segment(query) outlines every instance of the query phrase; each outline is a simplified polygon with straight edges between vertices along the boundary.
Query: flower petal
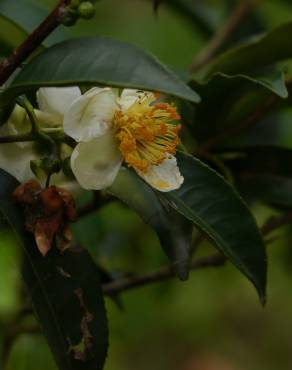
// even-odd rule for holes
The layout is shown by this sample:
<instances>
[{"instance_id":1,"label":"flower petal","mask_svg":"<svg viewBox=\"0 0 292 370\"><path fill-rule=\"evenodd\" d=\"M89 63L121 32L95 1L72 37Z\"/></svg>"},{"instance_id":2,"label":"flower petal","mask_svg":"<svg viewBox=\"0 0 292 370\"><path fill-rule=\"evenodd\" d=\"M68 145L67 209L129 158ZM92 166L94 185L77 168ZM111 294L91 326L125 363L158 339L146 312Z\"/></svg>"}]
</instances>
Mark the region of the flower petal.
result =
<instances>
[{"instance_id":1,"label":"flower petal","mask_svg":"<svg viewBox=\"0 0 292 370\"><path fill-rule=\"evenodd\" d=\"M113 91L109 88L92 88L73 103L65 115L64 120L64 131L78 142L83 141L89 141L95 138L103 135L111 128L114 114L118 107L116 103L116 97Z\"/></svg>"},{"instance_id":2,"label":"flower petal","mask_svg":"<svg viewBox=\"0 0 292 370\"><path fill-rule=\"evenodd\" d=\"M103 189L111 185L115 178L120 168L122 161L122 157L118 147L118 143L113 131L111 130L104 135L87 142L78 144L73 151L71 158L71 164L72 170L79 184L85 189L89 189L98 190Z\"/></svg>"},{"instance_id":3,"label":"flower petal","mask_svg":"<svg viewBox=\"0 0 292 370\"><path fill-rule=\"evenodd\" d=\"M60 117L63 117L66 112L75 99L81 96L80 89L76 86L71 87L61 87L57 88L53 87L40 88L37 92L37 99L38 105L40 110Z\"/></svg>"},{"instance_id":4,"label":"flower petal","mask_svg":"<svg viewBox=\"0 0 292 370\"><path fill-rule=\"evenodd\" d=\"M29 143L25 143L26 145L22 147L19 146L14 143L9 143L5 144L0 144L0 168L11 174L13 176L20 182L25 182L35 177L30 168L30 161L37 158L33 151L33 144Z\"/></svg>"},{"instance_id":5,"label":"flower petal","mask_svg":"<svg viewBox=\"0 0 292 370\"><path fill-rule=\"evenodd\" d=\"M124 89L121 94L120 99L119 97L118 102L120 106L122 111L126 110L138 100L145 96L154 100L156 100L155 94L151 92L134 89Z\"/></svg>"},{"instance_id":6,"label":"flower petal","mask_svg":"<svg viewBox=\"0 0 292 370\"><path fill-rule=\"evenodd\" d=\"M184 180L180 173L177 163L176 158L172 155L168 154L168 157L159 165L151 165L147 172L145 173L139 170L135 170L146 182L154 188L162 192L166 192L174 190L180 187Z\"/></svg>"}]
</instances>

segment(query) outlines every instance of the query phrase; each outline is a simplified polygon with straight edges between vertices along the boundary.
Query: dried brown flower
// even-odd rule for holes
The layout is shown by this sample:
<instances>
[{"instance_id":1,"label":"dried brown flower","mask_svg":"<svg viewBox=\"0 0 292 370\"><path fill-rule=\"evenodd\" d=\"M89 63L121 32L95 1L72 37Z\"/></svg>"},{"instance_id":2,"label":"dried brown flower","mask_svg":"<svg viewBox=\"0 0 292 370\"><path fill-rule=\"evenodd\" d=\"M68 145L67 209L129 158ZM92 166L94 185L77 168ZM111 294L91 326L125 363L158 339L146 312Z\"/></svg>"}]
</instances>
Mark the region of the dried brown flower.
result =
<instances>
[{"instance_id":1,"label":"dried brown flower","mask_svg":"<svg viewBox=\"0 0 292 370\"><path fill-rule=\"evenodd\" d=\"M74 200L72 196L67 190L53 186L43 189L36 180L31 180L18 186L12 196L15 201L23 205L25 210L25 226L28 231L34 234L35 240L40 253L44 256L48 253L57 237L60 243L61 250L68 247L72 238L71 230L68 224L76 219L76 209Z\"/></svg>"}]
</instances>

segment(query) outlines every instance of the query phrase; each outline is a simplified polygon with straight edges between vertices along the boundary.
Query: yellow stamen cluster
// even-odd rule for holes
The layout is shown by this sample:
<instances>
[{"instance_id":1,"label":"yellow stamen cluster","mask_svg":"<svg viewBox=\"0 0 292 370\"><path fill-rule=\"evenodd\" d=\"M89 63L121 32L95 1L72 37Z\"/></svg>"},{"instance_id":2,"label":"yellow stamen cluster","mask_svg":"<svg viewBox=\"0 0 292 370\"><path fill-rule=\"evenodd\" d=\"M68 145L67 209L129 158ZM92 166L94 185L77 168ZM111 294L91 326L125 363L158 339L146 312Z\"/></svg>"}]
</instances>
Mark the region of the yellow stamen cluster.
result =
<instances>
[{"instance_id":1,"label":"yellow stamen cluster","mask_svg":"<svg viewBox=\"0 0 292 370\"><path fill-rule=\"evenodd\" d=\"M119 141L119 148L127 164L145 173L150 165L159 165L166 157L168 153L175 154L177 146L179 142L178 133L181 127L176 121L181 120L177 112L175 107L167 103L155 102L157 98L153 93L145 93L138 98L129 108L123 111L121 110L116 111L114 119L114 124L116 131L116 136Z\"/></svg>"}]
</instances>

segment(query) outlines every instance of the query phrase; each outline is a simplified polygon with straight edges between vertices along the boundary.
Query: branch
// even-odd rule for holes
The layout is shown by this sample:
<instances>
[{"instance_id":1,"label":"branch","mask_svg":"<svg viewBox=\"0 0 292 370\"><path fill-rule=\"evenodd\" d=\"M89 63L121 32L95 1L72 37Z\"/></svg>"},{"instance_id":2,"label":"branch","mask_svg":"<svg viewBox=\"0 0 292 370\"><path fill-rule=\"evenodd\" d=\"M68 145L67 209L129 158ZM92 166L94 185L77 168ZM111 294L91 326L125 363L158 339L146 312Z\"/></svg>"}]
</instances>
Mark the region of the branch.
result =
<instances>
[{"instance_id":1,"label":"branch","mask_svg":"<svg viewBox=\"0 0 292 370\"><path fill-rule=\"evenodd\" d=\"M109 295L115 294L123 291L135 288L149 284L166 280L176 277L172 269L168 267L164 267L160 269L160 270L140 276L136 276L125 278L120 279L108 284L103 285L103 290L104 294ZM218 254L210 256L201 258L191 262L190 266L190 270L196 270L200 268L213 267L221 266L225 263L226 259L224 256Z\"/></svg>"},{"instance_id":2,"label":"branch","mask_svg":"<svg viewBox=\"0 0 292 370\"><path fill-rule=\"evenodd\" d=\"M133 276L126 278L122 278L113 282L103 285L103 291L105 295L112 295L128 290L142 286L163 281L168 280L175 277L173 270L169 267L162 267L162 268L154 272L149 273L141 276ZM260 231L262 236L266 236L277 229L283 226L288 225L292 223L292 213L288 213L278 217L272 217L261 227ZM190 265L190 270L196 270L202 268L216 267L224 265L226 261L226 257L220 254L216 254L207 257L203 257L199 259L193 261Z\"/></svg>"},{"instance_id":3,"label":"branch","mask_svg":"<svg viewBox=\"0 0 292 370\"><path fill-rule=\"evenodd\" d=\"M286 214L276 217L277 216L273 216L268 219L261 228L261 233L264 237L265 236L269 234L277 229L282 227L284 226L291 225L292 223L292 213L286 213Z\"/></svg>"},{"instance_id":4,"label":"branch","mask_svg":"<svg viewBox=\"0 0 292 370\"><path fill-rule=\"evenodd\" d=\"M30 34L24 42L13 51L11 55L4 59L0 64L0 86L5 83L15 70L30 56L32 52L36 50L47 36L59 26L66 12L66 6L70 4L71 0L60 0L54 9L44 21Z\"/></svg>"},{"instance_id":5,"label":"branch","mask_svg":"<svg viewBox=\"0 0 292 370\"><path fill-rule=\"evenodd\" d=\"M252 10L255 6L255 2L251 0L241 0L237 6L234 10L230 17L222 27L223 28L219 28L205 48L200 51L196 56L193 61L189 67L189 70L192 74L208 63L212 60L228 40L232 34L241 23Z\"/></svg>"},{"instance_id":6,"label":"branch","mask_svg":"<svg viewBox=\"0 0 292 370\"><path fill-rule=\"evenodd\" d=\"M218 144L225 139L229 137L237 134L256 123L266 114L273 109L274 105L278 102L280 98L275 95L271 95L258 110L240 122L236 124L230 124L225 130L221 132L217 135L210 138L206 141L196 150L196 154L198 155L202 154L203 156L213 147Z\"/></svg>"},{"instance_id":7,"label":"branch","mask_svg":"<svg viewBox=\"0 0 292 370\"><path fill-rule=\"evenodd\" d=\"M25 334L39 334L41 333L41 329L39 326L35 325L30 325L32 326L15 326L17 327L12 326L7 328L6 334L4 334L4 337L2 341L2 360L3 364L6 364L13 345L17 338L22 335Z\"/></svg>"},{"instance_id":8,"label":"branch","mask_svg":"<svg viewBox=\"0 0 292 370\"><path fill-rule=\"evenodd\" d=\"M4 136L0 136L0 144L10 143L23 142L28 142L37 141L38 139L35 135L34 133L28 133L24 134L10 135ZM75 146L75 140L71 138L62 132L58 129L54 130L50 129L43 129L42 132L45 132L44 133L52 138L57 141L61 141L66 143L70 146Z\"/></svg>"}]
</instances>

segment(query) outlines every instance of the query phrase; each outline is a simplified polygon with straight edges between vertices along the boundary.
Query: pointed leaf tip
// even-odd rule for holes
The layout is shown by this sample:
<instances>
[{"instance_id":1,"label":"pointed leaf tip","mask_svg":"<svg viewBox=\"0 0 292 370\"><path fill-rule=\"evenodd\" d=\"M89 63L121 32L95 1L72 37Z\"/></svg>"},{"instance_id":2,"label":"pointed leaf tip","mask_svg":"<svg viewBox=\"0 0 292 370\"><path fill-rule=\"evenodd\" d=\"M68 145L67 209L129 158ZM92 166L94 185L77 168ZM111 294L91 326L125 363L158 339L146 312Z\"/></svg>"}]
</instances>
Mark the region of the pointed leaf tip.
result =
<instances>
[{"instance_id":1,"label":"pointed leaf tip","mask_svg":"<svg viewBox=\"0 0 292 370\"><path fill-rule=\"evenodd\" d=\"M178 162L180 170L185 179L181 188L173 192L165 193L161 195L174 208L201 229L212 240L220 251L253 283L258 292L261 301L264 305L265 300L266 278L266 253L264 244L254 219L249 210L241 198L231 185L226 182L221 176L197 159L184 153L177 153Z\"/></svg>"}]
</instances>

